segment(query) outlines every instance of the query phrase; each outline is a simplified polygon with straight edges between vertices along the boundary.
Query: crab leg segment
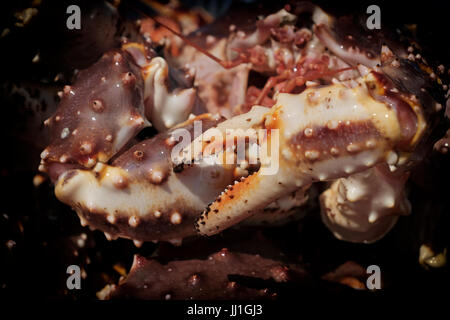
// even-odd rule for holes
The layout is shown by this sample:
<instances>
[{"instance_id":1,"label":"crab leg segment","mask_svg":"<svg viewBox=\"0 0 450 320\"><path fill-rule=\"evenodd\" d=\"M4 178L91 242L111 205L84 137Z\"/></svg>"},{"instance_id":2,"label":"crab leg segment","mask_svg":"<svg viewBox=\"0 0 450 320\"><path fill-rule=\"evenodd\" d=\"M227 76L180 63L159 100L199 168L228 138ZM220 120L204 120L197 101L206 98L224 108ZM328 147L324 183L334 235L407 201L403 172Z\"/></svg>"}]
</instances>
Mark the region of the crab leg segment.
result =
<instances>
[{"instance_id":1,"label":"crab leg segment","mask_svg":"<svg viewBox=\"0 0 450 320\"><path fill-rule=\"evenodd\" d=\"M151 119L152 123L159 132L163 132L177 124L186 120L193 109L197 98L196 91L194 88L179 89L169 92L167 84L169 81L169 67L166 61L160 57L154 57L148 65L144 67L142 71L145 84L145 105L147 118Z\"/></svg>"},{"instance_id":2,"label":"crab leg segment","mask_svg":"<svg viewBox=\"0 0 450 320\"><path fill-rule=\"evenodd\" d=\"M400 215L406 215L410 213L411 207L405 193L404 187L408 174L399 170L391 173L386 164L381 164L362 172L335 181L321 196L322 220L337 238L348 241L357 242L373 242L383 237L394 225Z\"/></svg>"},{"instance_id":3,"label":"crab leg segment","mask_svg":"<svg viewBox=\"0 0 450 320\"><path fill-rule=\"evenodd\" d=\"M163 58L153 57L153 53L144 45L136 43L125 43L122 48L107 52L94 64L88 68L79 72L73 85L64 87L60 95L61 101L57 112L44 122L50 128L51 144L41 153L41 164L38 170L48 172L54 182L62 172L74 168L93 168L97 162L106 163L115 155L143 128L150 125L149 119L160 132L186 120L197 102L197 96L195 88L169 89L177 85L169 76L169 66Z\"/></svg>"},{"instance_id":4,"label":"crab leg segment","mask_svg":"<svg viewBox=\"0 0 450 320\"><path fill-rule=\"evenodd\" d=\"M194 222L198 215L214 197L222 191L225 186L233 182L235 178L233 168L201 163L178 170L171 163L171 151L176 144L172 137L173 130L133 146L109 165L99 164L92 170L75 170L67 171L59 177L55 190L56 196L63 202L72 206L77 212L83 224L87 224L93 228L103 230L108 238L125 237L140 241L161 240L169 240L194 235ZM192 132L194 120L202 121L204 130L218 122L210 115L203 115L183 123L180 127Z\"/></svg>"},{"instance_id":5,"label":"crab leg segment","mask_svg":"<svg viewBox=\"0 0 450 320\"><path fill-rule=\"evenodd\" d=\"M143 92L143 82L139 68L130 54L121 50L115 50L107 53L97 62L87 69L80 71L75 82L72 86L65 86L60 94L61 98L60 105L56 113L44 122L50 129L51 143L42 153L40 170L49 172L52 177L53 164L60 165L70 164L90 168L98 162L106 162L143 128L149 124L144 117Z\"/></svg>"},{"instance_id":6,"label":"crab leg segment","mask_svg":"<svg viewBox=\"0 0 450 320\"><path fill-rule=\"evenodd\" d=\"M257 130L261 128L264 120L264 116L270 109L265 107L255 106L248 113L236 116L226 121L223 125L220 123L215 127L205 132L205 134L199 136L194 139L191 144L185 147L182 151L179 157L175 158L175 160L178 164L181 163L191 162L197 159L205 158L212 155L219 156L225 156L225 153L232 150L227 150L227 146L236 146L236 141L242 141L250 138L256 138L258 133ZM250 139L249 142L256 141L255 139Z\"/></svg>"},{"instance_id":7,"label":"crab leg segment","mask_svg":"<svg viewBox=\"0 0 450 320\"><path fill-rule=\"evenodd\" d=\"M191 84L185 83L181 84L176 81L175 77L170 76L169 66L165 59L161 57L152 57L147 47L138 43L131 42L123 44L123 49L132 55L134 59L140 68L141 73L144 83L143 96L145 107L145 115L152 123L159 132L163 132L176 125L186 120L194 108L197 98L197 93L195 88L185 88Z\"/></svg>"},{"instance_id":8,"label":"crab leg segment","mask_svg":"<svg viewBox=\"0 0 450 320\"><path fill-rule=\"evenodd\" d=\"M257 29L252 33L246 36L236 36L230 40L227 50L227 56L232 59L236 59L238 56L236 49L247 49L252 48L259 44L263 43L268 40L271 34L272 29L279 26L284 23L292 23L296 20L296 16L290 13L284 9L282 9L275 13L268 16L262 20L258 21L257 25Z\"/></svg>"},{"instance_id":9,"label":"crab leg segment","mask_svg":"<svg viewBox=\"0 0 450 320\"><path fill-rule=\"evenodd\" d=\"M207 208L199 219L196 224L196 229L202 234L209 235L217 233L251 216L258 210L262 209L272 202L281 197L286 193L286 188L281 181L280 175L263 175L258 172L254 174L240 180L240 181L229 187Z\"/></svg>"}]
</instances>

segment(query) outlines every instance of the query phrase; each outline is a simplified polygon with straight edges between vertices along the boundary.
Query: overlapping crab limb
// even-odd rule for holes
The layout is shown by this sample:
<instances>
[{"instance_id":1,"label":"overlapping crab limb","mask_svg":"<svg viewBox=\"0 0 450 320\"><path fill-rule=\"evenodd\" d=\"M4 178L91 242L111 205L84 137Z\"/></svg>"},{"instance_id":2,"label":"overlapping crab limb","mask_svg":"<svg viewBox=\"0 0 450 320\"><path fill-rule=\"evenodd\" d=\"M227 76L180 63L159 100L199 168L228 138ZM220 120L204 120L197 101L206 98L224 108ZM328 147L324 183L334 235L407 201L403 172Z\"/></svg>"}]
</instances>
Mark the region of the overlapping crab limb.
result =
<instances>
[{"instance_id":1,"label":"overlapping crab limb","mask_svg":"<svg viewBox=\"0 0 450 320\"><path fill-rule=\"evenodd\" d=\"M195 84L199 90L199 95L209 112L214 113L219 113L227 118L231 117L237 107L245 102L245 99L249 73L251 66L247 63L240 64L230 69L226 69L213 60L191 47L186 47L183 51L188 53L184 57L184 61L180 61L184 67L190 70L191 74L195 75ZM229 59L226 55L226 39L220 39L208 52L225 61Z\"/></svg>"},{"instance_id":2,"label":"overlapping crab limb","mask_svg":"<svg viewBox=\"0 0 450 320\"><path fill-rule=\"evenodd\" d=\"M365 170L388 160L399 143L412 138L403 136L402 127L402 118L398 118L395 108L373 98L369 90L379 89L384 86L372 73L357 83L352 87L340 83L320 88L307 89L300 94L279 94L276 103L259 121L260 129L279 129L278 149L280 154L279 159L270 158L269 165L273 166L273 161L279 160L278 169L274 174L263 174L261 170L243 179L226 190L210 205L197 222L197 229L201 234L212 235L241 221L280 197L314 181L332 180ZM222 129L233 124L233 119L221 123ZM274 135L267 134L267 141L273 139ZM272 148L271 152L275 155L276 151Z\"/></svg>"},{"instance_id":3,"label":"overlapping crab limb","mask_svg":"<svg viewBox=\"0 0 450 320\"><path fill-rule=\"evenodd\" d=\"M159 134L153 138L139 143L122 154L109 165L99 164L92 170L70 170L61 175L56 185L55 192L58 199L74 208L77 212L83 225L88 225L92 228L104 231L107 237L112 239L122 237L133 239L138 244L142 241L158 240L175 241L195 234L194 223L206 206L222 191L240 177L249 174L246 170L239 168L233 163L229 165L219 165L204 158L198 162L187 165L182 165L172 162L172 152L177 144L177 130L186 129L195 139L196 132L194 123L199 120L202 124L201 129L205 130L218 123L219 119L208 114L205 114L191 119L164 133ZM304 202L302 197L271 204L271 208L281 212L290 210L294 206L299 206ZM265 214L264 220L273 221L285 218L285 215ZM179 149L184 150L192 140L184 140L183 136ZM261 111L268 111L266 107Z\"/></svg>"},{"instance_id":4,"label":"overlapping crab limb","mask_svg":"<svg viewBox=\"0 0 450 320\"><path fill-rule=\"evenodd\" d=\"M152 123L159 132L163 132L179 123L185 121L193 110L197 99L196 89L191 87L187 88L179 88L179 84L170 75L169 66L164 58L156 56L156 57L149 55L148 48L141 44L137 43L125 43L122 48L132 54L136 62L139 66L144 83L143 90L145 109L145 115ZM170 89L175 86L177 89Z\"/></svg>"},{"instance_id":5,"label":"overlapping crab limb","mask_svg":"<svg viewBox=\"0 0 450 320\"><path fill-rule=\"evenodd\" d=\"M248 35L241 33L236 34L233 38L229 40L229 43L227 47L227 55L230 59L234 59L238 56L238 52L234 49L245 49L252 48L268 40L271 35L271 29L279 26L284 23L293 23L296 21L297 17L284 9L281 10L264 18L264 19L257 22L257 29L252 33Z\"/></svg>"},{"instance_id":6,"label":"overlapping crab limb","mask_svg":"<svg viewBox=\"0 0 450 320\"><path fill-rule=\"evenodd\" d=\"M332 183L331 187L320 196L322 220L338 239L355 242L373 242L383 237L395 224L400 215L406 215L410 213L411 207L406 195L404 186L409 174L400 170L390 171L387 164L381 164L362 172L357 173L345 178L341 178Z\"/></svg>"},{"instance_id":7,"label":"overlapping crab limb","mask_svg":"<svg viewBox=\"0 0 450 320\"><path fill-rule=\"evenodd\" d=\"M346 62L352 65L362 64L368 67L373 68L381 63L380 50L382 45L386 44L395 50L395 52L403 58L406 58L408 54L405 49L399 46L397 34L390 34L384 27L382 31L376 29L372 30L367 29L366 25L361 17L354 16L334 17L326 13L320 8L316 6L312 6L308 9L312 14L312 19L314 23L313 32L331 52ZM355 29L355 25L361 26Z\"/></svg>"},{"instance_id":8,"label":"overlapping crab limb","mask_svg":"<svg viewBox=\"0 0 450 320\"><path fill-rule=\"evenodd\" d=\"M50 176L56 178L60 171L59 167L78 166L92 168L98 161L106 162L132 138L139 130L148 125L148 121L144 118L143 89L143 82L139 68L130 54L121 50L115 50L107 53L97 62L87 69L80 71L73 86L64 86L59 107L55 114L44 123L50 128L51 143L42 153L40 170L49 172Z\"/></svg>"},{"instance_id":9,"label":"overlapping crab limb","mask_svg":"<svg viewBox=\"0 0 450 320\"><path fill-rule=\"evenodd\" d=\"M250 133L256 133L256 131L245 131L251 129L258 129L263 127L264 117L270 110L269 108L258 106L254 106L250 111L244 114L238 115L230 119L219 124L210 130L205 132L205 134L197 137L188 145L184 148L179 157L175 157L175 161L182 163L204 157L206 152L208 151L209 155L217 155L214 151L216 150L221 153L228 151L221 147L226 144L227 140L248 138ZM190 157L184 157L185 153Z\"/></svg>"},{"instance_id":10,"label":"overlapping crab limb","mask_svg":"<svg viewBox=\"0 0 450 320\"><path fill-rule=\"evenodd\" d=\"M169 67L163 58L153 56L153 52L142 44L134 43L125 43L122 48L106 52L100 60L88 68L79 72L73 86L64 86L64 90L60 93L61 101L56 113L44 123L50 128L51 144L42 152L40 170L47 171L54 181L63 171L76 167L92 168L97 162L106 163L120 150L142 129L150 124L149 120L153 122L158 130L163 131L187 119L196 102L196 90L192 88L169 90Z\"/></svg>"},{"instance_id":11,"label":"overlapping crab limb","mask_svg":"<svg viewBox=\"0 0 450 320\"><path fill-rule=\"evenodd\" d=\"M417 153L411 154L411 150L424 137L430 122L430 110L426 110L421 106L431 106L436 103L424 88L428 87L427 79L419 74L408 61L395 55L387 46L383 45L381 49L381 66L376 73L360 64L358 69L361 74L366 76L372 73L385 84L377 90L372 90L372 94L377 100L386 102L395 109L400 122L403 139L399 153L391 152L388 158L388 164L379 165L366 171L337 180L321 196L322 219L336 237L347 241L358 242L373 242L383 237L393 226L400 215L410 214L410 207L404 187L408 176L407 168L414 158L421 158ZM405 102L409 100L417 102L412 105ZM399 87L393 87L394 81Z\"/></svg>"},{"instance_id":12,"label":"overlapping crab limb","mask_svg":"<svg viewBox=\"0 0 450 320\"><path fill-rule=\"evenodd\" d=\"M177 124L186 120L193 109L197 98L196 89L192 88L181 89L177 89L173 91L169 91L168 85L169 81L169 68L167 63L162 57L156 57L151 60L149 64L143 68L143 76L145 83L145 94L144 98L146 110L146 116L153 121L151 122L159 132L163 132Z\"/></svg>"},{"instance_id":13,"label":"overlapping crab limb","mask_svg":"<svg viewBox=\"0 0 450 320\"><path fill-rule=\"evenodd\" d=\"M61 175L55 187L56 196L63 202L72 206L77 212L83 224L104 231L109 238L124 237L139 241L178 239L194 234L193 224L198 215L214 197L235 179L233 167L218 166L201 163L182 169L174 169L171 160L171 152L177 141L172 138L175 129L137 144L121 155L109 165L99 164L92 170L70 170ZM219 120L206 114L187 121L179 126L193 133L193 121L201 121L205 130Z\"/></svg>"}]
</instances>

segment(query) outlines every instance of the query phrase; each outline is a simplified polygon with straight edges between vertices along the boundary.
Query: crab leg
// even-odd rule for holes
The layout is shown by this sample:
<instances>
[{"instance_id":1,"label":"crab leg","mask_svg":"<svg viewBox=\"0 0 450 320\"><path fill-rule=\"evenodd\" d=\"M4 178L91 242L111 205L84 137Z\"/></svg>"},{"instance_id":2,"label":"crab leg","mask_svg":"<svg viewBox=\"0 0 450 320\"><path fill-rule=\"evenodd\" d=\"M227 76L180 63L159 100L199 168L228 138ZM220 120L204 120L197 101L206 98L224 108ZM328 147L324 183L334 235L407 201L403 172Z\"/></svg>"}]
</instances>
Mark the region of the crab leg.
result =
<instances>
[{"instance_id":1,"label":"crab leg","mask_svg":"<svg viewBox=\"0 0 450 320\"><path fill-rule=\"evenodd\" d=\"M122 50L115 50L107 53L96 63L89 68L78 73L75 83L71 86L66 86L60 94L61 100L60 105L56 113L44 122L50 129L51 143L42 153L40 171L47 171L52 177L55 166L68 166L68 165L91 168L98 162L106 162L143 128L149 124L144 115L143 92L143 82L139 68L130 54Z\"/></svg>"},{"instance_id":2,"label":"crab leg","mask_svg":"<svg viewBox=\"0 0 450 320\"><path fill-rule=\"evenodd\" d=\"M169 67L166 61L160 57L156 57L142 70L145 83L145 98L146 114L147 118L152 120L152 123L159 132L165 131L179 123L184 122L193 111L197 99L196 90L193 88L179 89L169 92L167 85L169 78Z\"/></svg>"},{"instance_id":3,"label":"crab leg","mask_svg":"<svg viewBox=\"0 0 450 320\"><path fill-rule=\"evenodd\" d=\"M51 144L42 152L39 170L48 173L54 182L62 172L74 168L93 168L97 162L106 163L112 158L143 128L153 123L159 131L165 131L176 124L186 120L197 102L196 90L192 88L169 90L169 67L162 57L154 57L150 49L139 43L125 43L122 47L105 53L102 58L90 67L79 72L73 86L65 86L60 95L61 101L57 112L44 122L50 128Z\"/></svg>"},{"instance_id":4,"label":"crab leg","mask_svg":"<svg viewBox=\"0 0 450 320\"><path fill-rule=\"evenodd\" d=\"M381 164L367 170L335 181L321 196L322 220L337 238L348 241L357 242L373 242L384 236L393 226L400 215L406 215L410 213L411 208L405 193L404 186L409 174L401 169L391 172L386 164Z\"/></svg>"},{"instance_id":5,"label":"crab leg","mask_svg":"<svg viewBox=\"0 0 450 320\"><path fill-rule=\"evenodd\" d=\"M195 235L194 222L207 205L225 188L241 176L248 174L245 170L239 170L235 164L219 165L209 162L206 157L199 162L187 165L173 163L171 153L178 144L174 137L177 130L186 129L195 137L195 121L201 121L205 130L216 124L219 120L211 115L205 114L191 119L169 131L137 144L121 155L109 165L99 164L92 170L69 170L60 176L55 189L56 196L63 202L72 206L77 212L83 225L104 231L108 239L122 237L134 239L138 245L142 241L172 241ZM286 211L303 203L302 199L289 199L282 209L277 203L270 204L272 209ZM285 218L284 214L269 216L265 213L265 219L276 221ZM186 149L190 142L183 139L181 143ZM260 112L267 112L268 108L261 108Z\"/></svg>"}]
</instances>

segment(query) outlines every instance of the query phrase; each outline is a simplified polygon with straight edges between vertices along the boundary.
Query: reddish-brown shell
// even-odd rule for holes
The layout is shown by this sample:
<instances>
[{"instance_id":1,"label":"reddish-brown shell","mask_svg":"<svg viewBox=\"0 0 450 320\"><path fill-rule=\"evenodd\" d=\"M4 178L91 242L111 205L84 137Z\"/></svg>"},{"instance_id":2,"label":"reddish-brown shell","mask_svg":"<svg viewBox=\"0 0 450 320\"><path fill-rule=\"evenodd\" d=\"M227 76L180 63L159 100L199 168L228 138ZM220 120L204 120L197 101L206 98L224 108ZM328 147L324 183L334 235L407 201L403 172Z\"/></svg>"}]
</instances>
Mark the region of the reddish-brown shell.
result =
<instances>
[{"instance_id":1,"label":"reddish-brown shell","mask_svg":"<svg viewBox=\"0 0 450 320\"><path fill-rule=\"evenodd\" d=\"M251 254L233 253L225 248L211 255L206 260L187 260L173 261L163 265L154 259L149 259L136 255L129 275L110 294L109 298L154 299L161 299L166 300L173 299L180 300L195 299L268 299L276 297L276 291L271 290L267 287L277 287L275 283L298 282L307 279L306 273L302 269L296 268L289 268L278 261ZM253 282L268 286L260 288L248 284Z\"/></svg>"},{"instance_id":2,"label":"reddish-brown shell","mask_svg":"<svg viewBox=\"0 0 450 320\"><path fill-rule=\"evenodd\" d=\"M106 162L119 150L140 130L147 124L143 117L143 83L139 68L135 64L133 58L126 52L122 50L114 50L103 55L101 59L87 69L80 71L73 85L64 87L61 97L61 101L57 112L45 122L50 127L51 143L44 151L41 156L46 165L55 162L77 164L86 167L92 167L97 161Z\"/></svg>"}]
</instances>

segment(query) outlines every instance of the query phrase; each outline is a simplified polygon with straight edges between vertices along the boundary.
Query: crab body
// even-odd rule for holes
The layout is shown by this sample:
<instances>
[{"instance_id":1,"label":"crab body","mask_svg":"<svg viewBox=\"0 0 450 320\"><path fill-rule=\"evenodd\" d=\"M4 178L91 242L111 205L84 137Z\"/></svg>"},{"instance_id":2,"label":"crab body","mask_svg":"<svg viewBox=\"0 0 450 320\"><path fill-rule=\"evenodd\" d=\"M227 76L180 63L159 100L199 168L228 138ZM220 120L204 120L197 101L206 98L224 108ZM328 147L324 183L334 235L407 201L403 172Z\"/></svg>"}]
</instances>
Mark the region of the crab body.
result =
<instances>
[{"instance_id":1,"label":"crab body","mask_svg":"<svg viewBox=\"0 0 450 320\"><path fill-rule=\"evenodd\" d=\"M121 48L107 53L96 63L80 73L73 85L64 89L59 109L47 122L51 130L51 144L42 152L40 170L48 173L55 183L56 197L76 210L83 224L103 231L110 240L119 237L131 238L138 246L144 241L171 241L178 244L180 239L198 234L211 235L240 223L276 223L295 213L308 197L308 188L313 182L326 181L332 183L320 198L323 220L337 237L348 241L369 242L379 239L392 227L399 215L409 214L410 209L404 188L411 166L423 156L424 145L435 123L441 102L433 89L439 81L424 60L416 59L388 36L363 29L347 35L352 29L350 20L340 21L313 5L304 3L292 10L284 9L259 21L253 34L230 30L230 35L221 39L211 38L209 49L201 49L184 35L183 27L167 21L163 33L152 24L140 24L147 37L168 41L164 56L158 56L149 43L124 42ZM151 123L159 133L148 139L136 138L137 134ZM266 81L257 88L251 72L259 74ZM306 12L313 24L299 22L297 17ZM180 132L186 132L190 139L181 139Z\"/></svg>"}]
</instances>

